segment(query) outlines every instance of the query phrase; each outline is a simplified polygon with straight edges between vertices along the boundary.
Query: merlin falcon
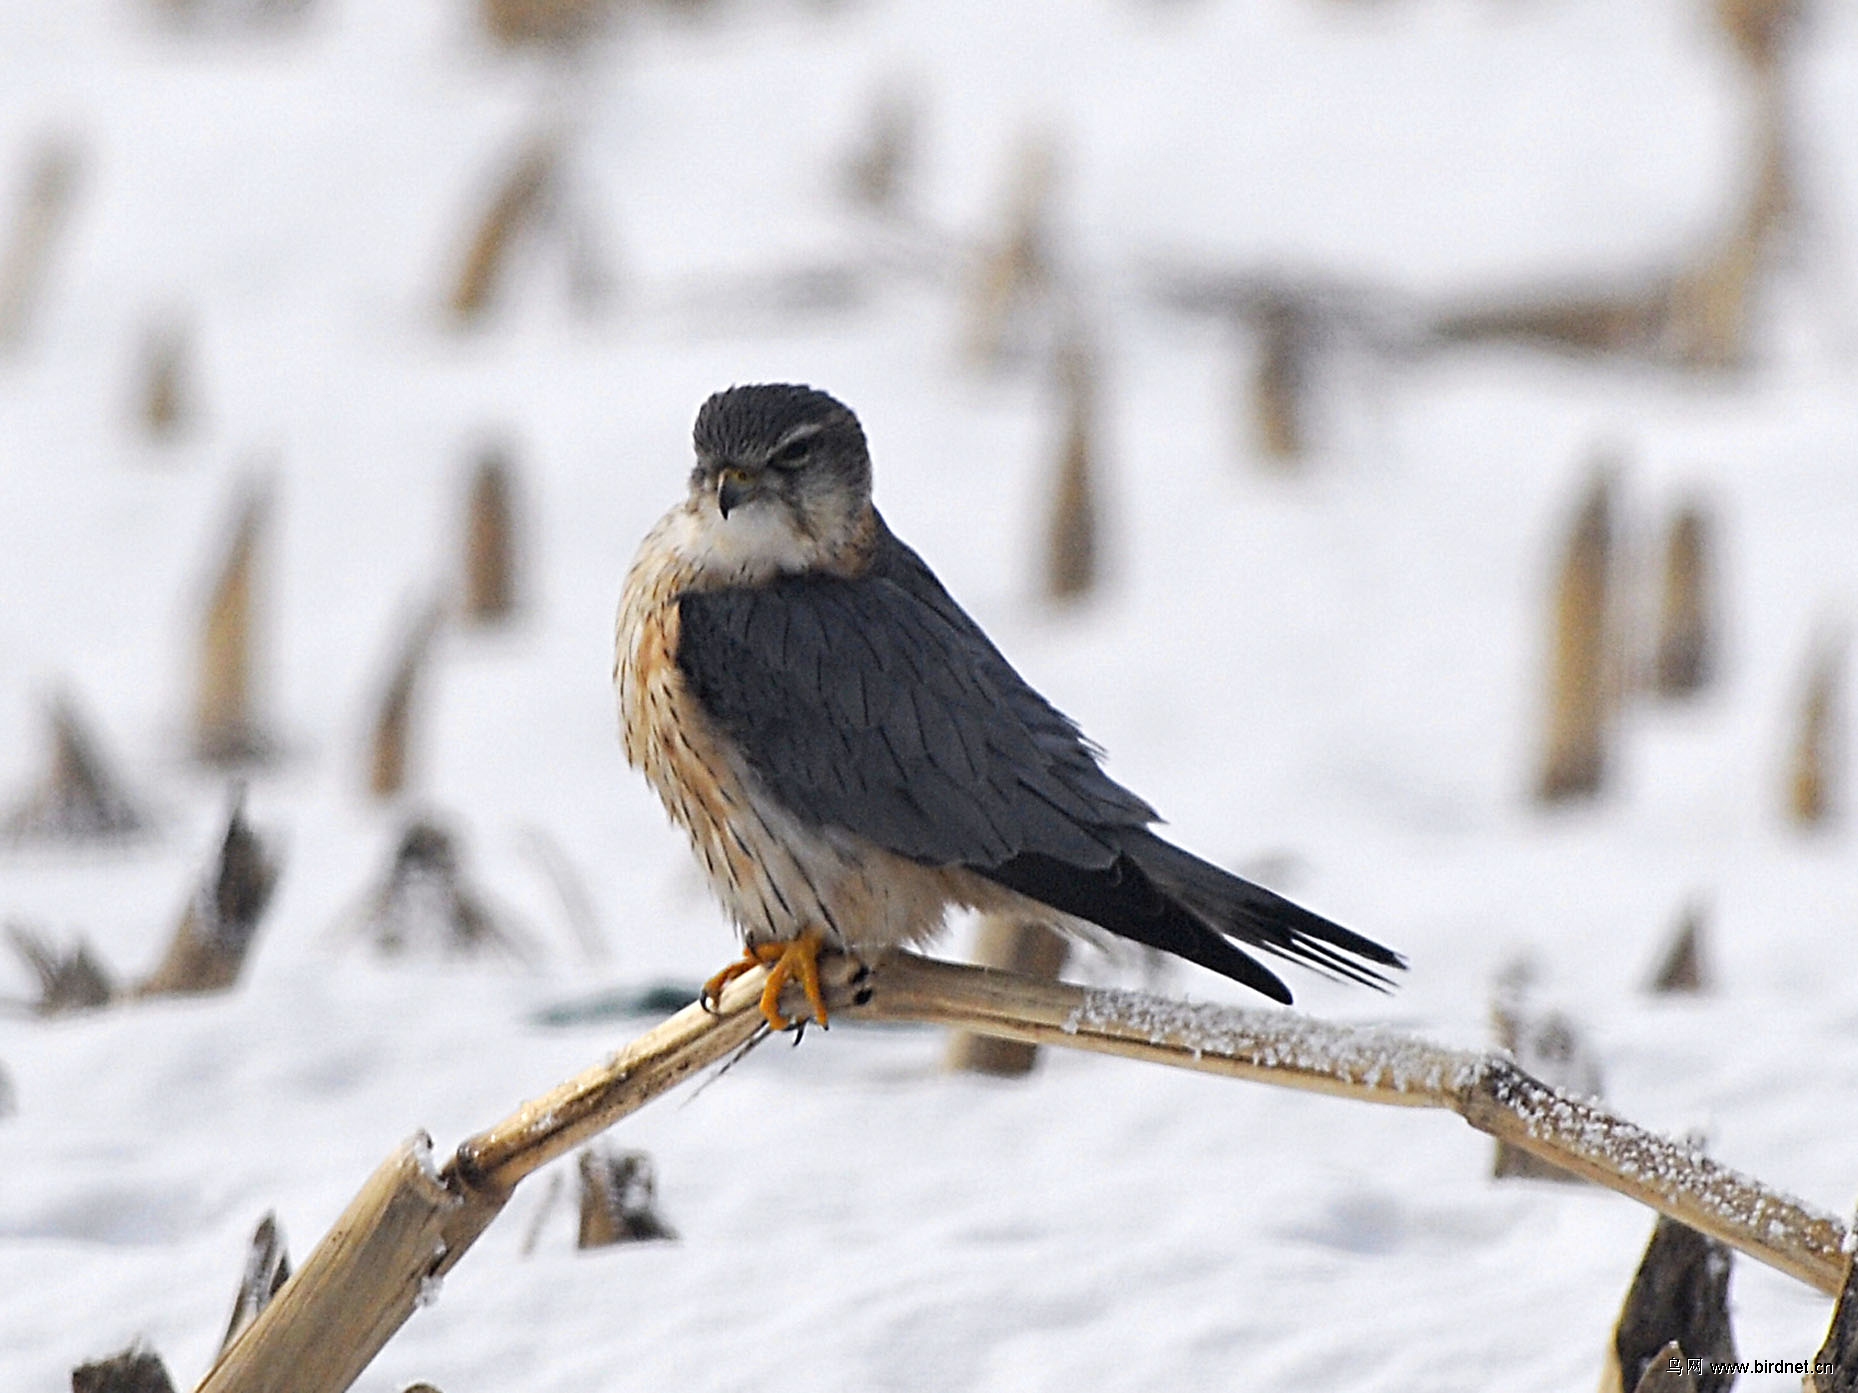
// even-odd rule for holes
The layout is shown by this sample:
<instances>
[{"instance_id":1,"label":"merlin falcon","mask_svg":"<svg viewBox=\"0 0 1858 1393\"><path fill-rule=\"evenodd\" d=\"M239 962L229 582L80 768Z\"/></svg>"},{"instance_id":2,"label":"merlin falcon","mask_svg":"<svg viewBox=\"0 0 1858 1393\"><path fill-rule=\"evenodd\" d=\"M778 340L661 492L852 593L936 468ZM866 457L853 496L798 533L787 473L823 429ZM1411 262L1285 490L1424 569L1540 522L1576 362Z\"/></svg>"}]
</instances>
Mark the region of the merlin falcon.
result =
<instances>
[{"instance_id":1,"label":"merlin falcon","mask_svg":"<svg viewBox=\"0 0 1858 1393\"><path fill-rule=\"evenodd\" d=\"M1007 914L1086 932L1089 926L1183 957L1287 1004L1289 989L1239 944L1367 985L1384 986L1400 955L1171 844L1150 830L1159 814L1101 770L1098 749L1018 673L873 506L871 460L858 418L834 397L801 385L737 386L710 396L697 414L688 495L650 530L626 579L617 622L615 676L626 752L682 827L745 944L744 956L706 983L704 1001L756 964L770 967L759 1009L773 1029L792 1028L778 1001L788 981L802 985L813 1021L827 1023L816 959L831 948L868 962L937 933L951 907Z\"/></svg>"}]
</instances>

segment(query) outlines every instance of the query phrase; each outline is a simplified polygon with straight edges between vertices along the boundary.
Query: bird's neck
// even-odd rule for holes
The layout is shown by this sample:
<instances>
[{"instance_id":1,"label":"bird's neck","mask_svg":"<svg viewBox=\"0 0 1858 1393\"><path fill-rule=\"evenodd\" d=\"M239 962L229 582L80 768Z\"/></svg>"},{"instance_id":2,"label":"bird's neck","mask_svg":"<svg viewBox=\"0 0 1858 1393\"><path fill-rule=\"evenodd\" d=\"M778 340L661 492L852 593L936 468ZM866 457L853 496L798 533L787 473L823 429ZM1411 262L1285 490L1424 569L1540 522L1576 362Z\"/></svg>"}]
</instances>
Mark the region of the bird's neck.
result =
<instances>
[{"instance_id":1,"label":"bird's neck","mask_svg":"<svg viewBox=\"0 0 1858 1393\"><path fill-rule=\"evenodd\" d=\"M851 578L867 569L886 528L873 506L867 504L855 515L817 530L799 527L789 513L766 507L739 508L724 518L709 499L689 498L667 512L643 542L633 568L651 589L671 594L762 585L789 574L828 574Z\"/></svg>"}]
</instances>

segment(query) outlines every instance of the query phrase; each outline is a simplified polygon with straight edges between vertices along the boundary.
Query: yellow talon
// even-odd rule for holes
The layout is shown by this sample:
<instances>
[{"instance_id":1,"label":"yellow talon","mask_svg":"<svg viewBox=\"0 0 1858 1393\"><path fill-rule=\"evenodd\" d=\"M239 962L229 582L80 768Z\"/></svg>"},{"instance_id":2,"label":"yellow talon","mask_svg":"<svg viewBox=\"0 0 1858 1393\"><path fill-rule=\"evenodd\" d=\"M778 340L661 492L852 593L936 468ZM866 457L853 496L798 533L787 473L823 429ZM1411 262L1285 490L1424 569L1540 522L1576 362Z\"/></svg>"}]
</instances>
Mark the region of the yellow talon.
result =
<instances>
[{"instance_id":1,"label":"yellow talon","mask_svg":"<svg viewBox=\"0 0 1858 1393\"><path fill-rule=\"evenodd\" d=\"M720 1001L721 994L728 983L759 965L759 960L746 950L744 956L707 979L700 992L699 1000L706 1010L713 1012Z\"/></svg>"},{"instance_id":2,"label":"yellow talon","mask_svg":"<svg viewBox=\"0 0 1858 1393\"><path fill-rule=\"evenodd\" d=\"M818 955L825 945L824 935L810 930L791 940L745 944L743 956L706 980L699 1000L713 1008L728 983L759 966L768 966L770 970L758 1007L772 1029L785 1032L796 1024L779 1010L779 997L789 981L798 980L804 991L814 1022L825 1028L829 1020L819 976Z\"/></svg>"}]
</instances>

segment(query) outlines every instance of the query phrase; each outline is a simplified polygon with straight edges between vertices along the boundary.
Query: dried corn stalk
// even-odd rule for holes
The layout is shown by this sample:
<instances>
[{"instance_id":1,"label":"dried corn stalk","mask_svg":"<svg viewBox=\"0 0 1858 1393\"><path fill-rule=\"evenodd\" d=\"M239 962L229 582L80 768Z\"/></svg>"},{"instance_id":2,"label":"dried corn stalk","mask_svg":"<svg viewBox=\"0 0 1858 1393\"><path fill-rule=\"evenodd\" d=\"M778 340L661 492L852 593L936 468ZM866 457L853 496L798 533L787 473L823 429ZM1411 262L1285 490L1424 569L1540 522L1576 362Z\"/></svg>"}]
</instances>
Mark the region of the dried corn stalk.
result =
<instances>
[{"instance_id":1,"label":"dried corn stalk","mask_svg":"<svg viewBox=\"0 0 1858 1393\"><path fill-rule=\"evenodd\" d=\"M136 418L148 439L162 444L178 437L188 425L193 412L190 383L190 340L183 326L172 322L146 328L140 348L135 406Z\"/></svg>"},{"instance_id":2,"label":"dried corn stalk","mask_svg":"<svg viewBox=\"0 0 1858 1393\"><path fill-rule=\"evenodd\" d=\"M197 656L194 725L195 756L212 764L235 765L263 758L272 753L276 745L263 729L257 713L256 691L258 606L257 589L262 534L270 512L270 488L260 484L245 486L225 556L208 599Z\"/></svg>"},{"instance_id":3,"label":"dried corn stalk","mask_svg":"<svg viewBox=\"0 0 1858 1393\"><path fill-rule=\"evenodd\" d=\"M96 1009L106 1005L114 998L115 988L107 971L82 939L61 950L47 938L19 924L8 925L8 939L37 981L38 994L31 1007L41 1016Z\"/></svg>"},{"instance_id":4,"label":"dried corn stalk","mask_svg":"<svg viewBox=\"0 0 1858 1393\"><path fill-rule=\"evenodd\" d=\"M1675 697L1688 696L1702 689L1712 677L1716 655L1712 528L1702 505L1691 501L1680 508L1671 520L1664 548L1658 627L1652 674L1655 688L1661 695Z\"/></svg>"},{"instance_id":5,"label":"dried corn stalk","mask_svg":"<svg viewBox=\"0 0 1858 1393\"><path fill-rule=\"evenodd\" d=\"M1854 1269L1840 1292L1825 1340L1814 1358L1812 1370L1803 1381L1803 1393L1849 1393L1858 1386L1858 1267Z\"/></svg>"},{"instance_id":6,"label":"dried corn stalk","mask_svg":"<svg viewBox=\"0 0 1858 1393\"><path fill-rule=\"evenodd\" d=\"M109 1359L83 1365L72 1371L71 1382L73 1393L174 1393L172 1382L161 1359L153 1353L135 1347Z\"/></svg>"},{"instance_id":7,"label":"dried corn stalk","mask_svg":"<svg viewBox=\"0 0 1858 1393\"><path fill-rule=\"evenodd\" d=\"M965 355L969 362L986 368L998 364L1006 354L1020 321L1048 291L1051 277L1050 206L1056 167L1055 147L1049 139L1028 139L1013 167L998 237L976 263L966 298Z\"/></svg>"},{"instance_id":8,"label":"dried corn stalk","mask_svg":"<svg viewBox=\"0 0 1858 1393\"><path fill-rule=\"evenodd\" d=\"M610 22L614 8L612 0L481 0L480 15L486 32L494 41L509 47L533 46L564 51L577 50L602 33Z\"/></svg>"},{"instance_id":9,"label":"dried corn stalk","mask_svg":"<svg viewBox=\"0 0 1858 1393\"><path fill-rule=\"evenodd\" d=\"M1844 642L1823 642L1811 661L1795 739L1787 770L1787 811L1790 820L1798 827L1811 828L1826 824L1837 811L1843 788L1843 726L1839 692L1844 664Z\"/></svg>"},{"instance_id":10,"label":"dried corn stalk","mask_svg":"<svg viewBox=\"0 0 1858 1393\"><path fill-rule=\"evenodd\" d=\"M1289 298L1276 298L1260 306L1255 319L1257 346L1248 393L1257 450L1268 462L1288 467L1303 457L1307 447L1307 407L1314 328L1308 311Z\"/></svg>"},{"instance_id":11,"label":"dried corn stalk","mask_svg":"<svg viewBox=\"0 0 1858 1393\"><path fill-rule=\"evenodd\" d=\"M1847 1282L1850 1234L1842 1223L1582 1100L1559 1093L1500 1056L1449 1049L1391 1032L1326 1024L1289 1012L1184 1003L1142 993L1077 988L895 953L869 970L838 956L821 961L829 1009L849 1019L922 1021L1391 1105L1456 1111L1471 1124L1657 1209L1831 1295ZM503 1122L466 1140L443 1170L434 1167L429 1140L418 1136L379 1168L299 1271L211 1369L197 1393L341 1393L497 1216L522 1179L756 1038L765 968L730 982L714 1009L691 1005L603 1063L525 1105ZM797 987L783 1005L799 1010Z\"/></svg>"},{"instance_id":12,"label":"dried corn stalk","mask_svg":"<svg viewBox=\"0 0 1858 1393\"><path fill-rule=\"evenodd\" d=\"M1727 1246L1672 1219L1660 1215L1626 1297L1609 1346L1601 1393L1622 1393L1626 1389L1638 1390L1646 1376L1670 1372L1668 1346L1674 1343L1689 1360L1701 1361L1701 1375L1692 1374L1697 1393L1724 1393L1736 1381L1734 1373L1714 1368L1737 1359L1727 1302L1734 1254ZM1698 1367L1686 1362L1686 1374Z\"/></svg>"},{"instance_id":13,"label":"dried corn stalk","mask_svg":"<svg viewBox=\"0 0 1858 1393\"><path fill-rule=\"evenodd\" d=\"M77 148L65 141L48 141L35 152L10 233L0 251L0 353L25 339L36 307L43 297L52 255L73 203L79 169Z\"/></svg>"},{"instance_id":14,"label":"dried corn stalk","mask_svg":"<svg viewBox=\"0 0 1858 1393\"><path fill-rule=\"evenodd\" d=\"M506 451L492 447L478 457L469 492L465 542L465 586L464 617L472 623L491 624L507 619L514 611L516 598L515 571L516 567L512 494L511 461Z\"/></svg>"},{"instance_id":15,"label":"dried corn stalk","mask_svg":"<svg viewBox=\"0 0 1858 1393\"><path fill-rule=\"evenodd\" d=\"M404 637L392 673L380 701L369 744L369 790L375 798L386 799L400 794L407 781L417 687L428 663L432 646L445 614L443 605L432 604Z\"/></svg>"},{"instance_id":16,"label":"dried corn stalk","mask_svg":"<svg viewBox=\"0 0 1858 1393\"><path fill-rule=\"evenodd\" d=\"M265 1307L290 1275L291 1267L286 1247L274 1212L267 1212L261 1219L253 1234L228 1325L220 1346L222 1353Z\"/></svg>"},{"instance_id":17,"label":"dried corn stalk","mask_svg":"<svg viewBox=\"0 0 1858 1393\"><path fill-rule=\"evenodd\" d=\"M1672 937L1651 977L1648 989L1655 994L1694 994L1709 990L1710 975L1706 969L1702 945L1706 915L1702 904L1694 903L1685 908Z\"/></svg>"},{"instance_id":18,"label":"dried corn stalk","mask_svg":"<svg viewBox=\"0 0 1858 1393\"><path fill-rule=\"evenodd\" d=\"M463 325L478 321L487 309L507 274L513 250L521 236L540 221L548 206L561 156L560 140L552 134L533 139L516 155L503 175L467 243L467 249L448 301L453 318Z\"/></svg>"},{"instance_id":19,"label":"dried corn stalk","mask_svg":"<svg viewBox=\"0 0 1858 1393\"><path fill-rule=\"evenodd\" d=\"M148 830L149 816L125 792L69 695L61 694L52 700L48 713L52 745L50 767L40 785L0 821L0 838L15 840L119 841Z\"/></svg>"},{"instance_id":20,"label":"dried corn stalk","mask_svg":"<svg viewBox=\"0 0 1858 1393\"><path fill-rule=\"evenodd\" d=\"M1491 1010L1497 1047L1514 1057L1521 1068L1569 1096L1598 1099L1602 1085L1600 1070L1572 1021L1558 1012L1531 1013L1519 995L1500 993ZM1492 1174L1497 1178L1516 1178L1579 1181L1582 1177L1500 1137L1495 1148Z\"/></svg>"},{"instance_id":21,"label":"dried corn stalk","mask_svg":"<svg viewBox=\"0 0 1858 1393\"><path fill-rule=\"evenodd\" d=\"M649 1156L639 1151L614 1152L596 1143L582 1149L577 1162L581 1185L581 1196L577 1247L587 1249L625 1243L676 1239L676 1233L657 1211L655 1176Z\"/></svg>"},{"instance_id":22,"label":"dried corn stalk","mask_svg":"<svg viewBox=\"0 0 1858 1393\"><path fill-rule=\"evenodd\" d=\"M1058 602L1079 599L1095 587L1099 566L1099 514L1094 481L1098 453L1096 419L1097 371L1094 358L1082 343L1073 339L1059 355L1058 376L1063 415L1063 433L1048 524L1045 553L1045 594Z\"/></svg>"},{"instance_id":23,"label":"dried corn stalk","mask_svg":"<svg viewBox=\"0 0 1858 1393\"><path fill-rule=\"evenodd\" d=\"M1598 793L1605 776L1613 706L1612 679L1614 664L1612 578L1613 562L1613 474L1605 466L1597 472L1577 512L1565 544L1554 595L1546 752L1537 787L1538 801L1551 803Z\"/></svg>"},{"instance_id":24,"label":"dried corn stalk","mask_svg":"<svg viewBox=\"0 0 1858 1393\"><path fill-rule=\"evenodd\" d=\"M429 818L416 818L403 831L388 872L354 920L353 931L371 942L381 955L430 954L457 956L495 953L520 961L529 956L520 935L490 908L486 899L464 874L453 834Z\"/></svg>"},{"instance_id":25,"label":"dried corn stalk","mask_svg":"<svg viewBox=\"0 0 1858 1393\"><path fill-rule=\"evenodd\" d=\"M1007 971L1041 980L1057 981L1068 956L1069 943L1063 936L1043 924L1000 915L987 915L981 919L974 957L977 966ZM964 1030L951 1034L945 1063L950 1069L1008 1077L1030 1074L1037 1058L1036 1045Z\"/></svg>"},{"instance_id":26,"label":"dried corn stalk","mask_svg":"<svg viewBox=\"0 0 1858 1393\"><path fill-rule=\"evenodd\" d=\"M137 995L189 994L227 990L236 983L276 884L281 863L245 820L241 798L233 807L217 855L196 893L191 897L162 962L136 990Z\"/></svg>"},{"instance_id":27,"label":"dried corn stalk","mask_svg":"<svg viewBox=\"0 0 1858 1393\"><path fill-rule=\"evenodd\" d=\"M905 185L916 162L919 120L916 104L895 90L883 94L870 109L865 136L846 160L842 178L847 195L856 204L876 213L895 214L904 202Z\"/></svg>"}]
</instances>

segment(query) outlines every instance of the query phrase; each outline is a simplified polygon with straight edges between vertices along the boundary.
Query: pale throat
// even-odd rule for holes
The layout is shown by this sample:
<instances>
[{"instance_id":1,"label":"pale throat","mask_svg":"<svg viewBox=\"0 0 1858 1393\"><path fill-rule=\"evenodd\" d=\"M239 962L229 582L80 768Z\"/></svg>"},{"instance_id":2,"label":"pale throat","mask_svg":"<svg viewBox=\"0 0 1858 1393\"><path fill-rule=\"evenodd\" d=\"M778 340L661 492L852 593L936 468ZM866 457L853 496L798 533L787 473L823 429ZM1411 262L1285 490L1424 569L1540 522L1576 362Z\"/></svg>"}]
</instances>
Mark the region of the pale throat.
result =
<instances>
[{"instance_id":1,"label":"pale throat","mask_svg":"<svg viewBox=\"0 0 1858 1393\"><path fill-rule=\"evenodd\" d=\"M711 496L693 495L671 513L669 543L697 581L731 585L758 584L783 575L814 569L822 560L820 541L801 531L789 510L773 500L756 500L736 508L725 519Z\"/></svg>"},{"instance_id":2,"label":"pale throat","mask_svg":"<svg viewBox=\"0 0 1858 1393\"><path fill-rule=\"evenodd\" d=\"M803 529L788 507L771 498L755 499L732 510L725 519L709 493L691 495L668 516L667 545L678 555L694 583L731 586L761 584L783 575L822 570L841 571L864 530L854 522L827 535Z\"/></svg>"}]
</instances>

